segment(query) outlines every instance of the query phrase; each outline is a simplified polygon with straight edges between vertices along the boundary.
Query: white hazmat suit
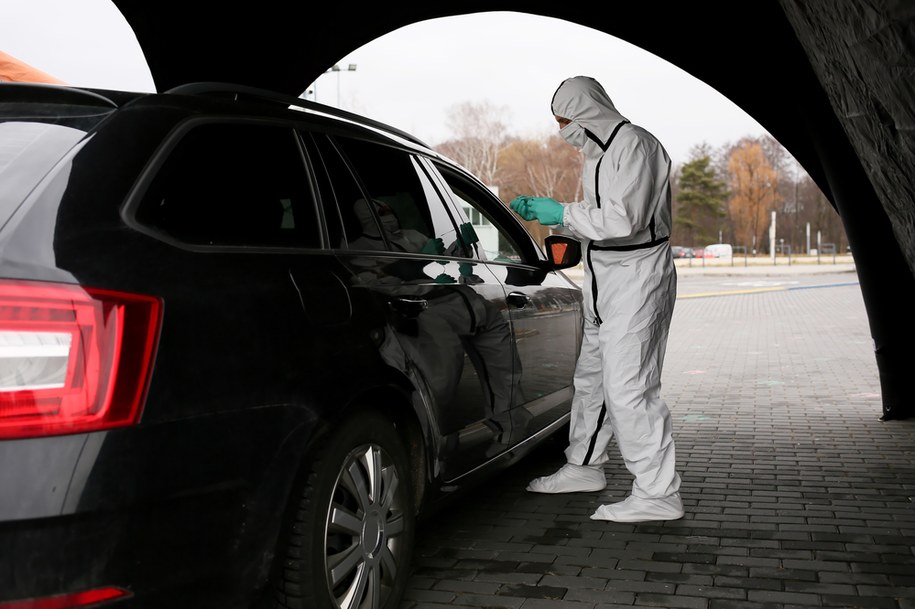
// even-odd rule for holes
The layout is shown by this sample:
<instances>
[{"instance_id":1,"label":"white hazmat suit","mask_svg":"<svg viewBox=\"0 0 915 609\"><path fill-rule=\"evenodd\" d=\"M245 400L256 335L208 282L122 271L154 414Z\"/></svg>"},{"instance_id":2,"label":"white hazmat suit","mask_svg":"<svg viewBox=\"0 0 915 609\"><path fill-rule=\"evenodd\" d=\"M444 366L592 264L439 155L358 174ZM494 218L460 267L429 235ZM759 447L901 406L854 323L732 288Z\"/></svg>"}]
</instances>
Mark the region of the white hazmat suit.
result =
<instances>
[{"instance_id":1,"label":"white hazmat suit","mask_svg":"<svg viewBox=\"0 0 915 609\"><path fill-rule=\"evenodd\" d=\"M565 231L582 240L584 247L584 338L575 373L567 463L555 474L531 481L528 491L547 493L600 491L607 486L603 466L609 459L607 448L614 435L623 459L634 479L630 496L623 501L599 507L591 519L627 522L676 519L683 516L670 412L661 394L661 373L676 295L677 278L669 243L671 227L670 160L661 143L647 131L631 123L617 111L603 87L592 78L580 76L564 80L555 92L551 106L566 141L582 150L584 157L582 179L584 202L559 203L550 199L519 197L511 206L528 219L533 215L544 224L561 224Z\"/></svg>"}]
</instances>

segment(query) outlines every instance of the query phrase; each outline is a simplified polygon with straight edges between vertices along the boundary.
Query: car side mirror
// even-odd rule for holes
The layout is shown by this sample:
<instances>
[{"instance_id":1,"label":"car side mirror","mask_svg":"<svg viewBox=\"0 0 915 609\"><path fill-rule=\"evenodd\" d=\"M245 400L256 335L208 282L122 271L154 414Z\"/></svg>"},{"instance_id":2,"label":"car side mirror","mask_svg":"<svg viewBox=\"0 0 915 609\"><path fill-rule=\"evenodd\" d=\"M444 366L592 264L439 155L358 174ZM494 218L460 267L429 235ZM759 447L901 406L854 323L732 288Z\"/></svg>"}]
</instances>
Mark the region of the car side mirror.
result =
<instances>
[{"instance_id":1,"label":"car side mirror","mask_svg":"<svg viewBox=\"0 0 915 609\"><path fill-rule=\"evenodd\" d=\"M548 235L544 240L550 266L555 269L565 269L578 265L581 260L581 245L579 241L573 238L562 235Z\"/></svg>"}]
</instances>

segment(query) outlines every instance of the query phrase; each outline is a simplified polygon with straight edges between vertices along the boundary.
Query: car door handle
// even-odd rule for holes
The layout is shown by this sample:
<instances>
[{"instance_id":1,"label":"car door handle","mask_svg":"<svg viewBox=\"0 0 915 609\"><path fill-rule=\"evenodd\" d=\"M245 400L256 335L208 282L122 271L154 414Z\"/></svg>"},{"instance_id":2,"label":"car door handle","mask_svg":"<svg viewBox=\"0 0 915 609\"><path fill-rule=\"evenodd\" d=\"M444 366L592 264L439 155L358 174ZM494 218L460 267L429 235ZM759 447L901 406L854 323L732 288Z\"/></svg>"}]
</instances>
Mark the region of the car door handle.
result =
<instances>
[{"instance_id":1,"label":"car door handle","mask_svg":"<svg viewBox=\"0 0 915 609\"><path fill-rule=\"evenodd\" d=\"M413 299L400 297L389 300L389 307L396 313L407 318L417 318L422 312L429 307L427 299Z\"/></svg>"},{"instance_id":2,"label":"car door handle","mask_svg":"<svg viewBox=\"0 0 915 609\"><path fill-rule=\"evenodd\" d=\"M520 292L512 292L508 294L507 299L508 304L516 308L522 308L531 302L531 298L527 294Z\"/></svg>"}]
</instances>

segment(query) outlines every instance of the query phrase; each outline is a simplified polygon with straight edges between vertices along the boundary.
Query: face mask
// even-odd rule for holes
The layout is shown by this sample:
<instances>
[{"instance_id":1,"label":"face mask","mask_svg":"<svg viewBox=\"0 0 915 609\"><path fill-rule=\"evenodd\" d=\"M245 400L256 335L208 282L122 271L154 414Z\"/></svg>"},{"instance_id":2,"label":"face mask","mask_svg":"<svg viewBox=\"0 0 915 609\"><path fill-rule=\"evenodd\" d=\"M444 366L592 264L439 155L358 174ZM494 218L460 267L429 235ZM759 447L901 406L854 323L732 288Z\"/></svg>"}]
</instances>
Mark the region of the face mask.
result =
<instances>
[{"instance_id":1,"label":"face mask","mask_svg":"<svg viewBox=\"0 0 915 609\"><path fill-rule=\"evenodd\" d=\"M567 143L577 148L582 148L588 140L586 131L582 126L574 122L571 122L560 129L559 133Z\"/></svg>"}]
</instances>

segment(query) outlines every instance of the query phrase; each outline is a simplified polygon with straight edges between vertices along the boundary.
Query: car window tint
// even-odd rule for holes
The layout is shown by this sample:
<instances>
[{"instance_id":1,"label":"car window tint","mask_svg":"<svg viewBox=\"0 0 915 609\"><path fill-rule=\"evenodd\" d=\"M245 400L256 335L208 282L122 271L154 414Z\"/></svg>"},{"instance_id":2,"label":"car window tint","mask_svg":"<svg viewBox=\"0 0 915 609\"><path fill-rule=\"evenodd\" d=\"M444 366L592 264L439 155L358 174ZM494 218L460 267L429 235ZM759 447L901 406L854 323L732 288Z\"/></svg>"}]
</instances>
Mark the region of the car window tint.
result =
<instances>
[{"instance_id":1,"label":"car window tint","mask_svg":"<svg viewBox=\"0 0 915 609\"><path fill-rule=\"evenodd\" d=\"M455 253L457 232L455 222L447 212L439 195L426 174L420 170L411 154L402 150L354 138L334 137L335 141L358 177L363 189L357 194L335 189L347 232L349 246L356 249L376 249L382 247L396 251L408 251L419 252L429 240L437 237L442 239L447 255L465 255ZM398 232L398 238L389 238L393 231ZM382 242L381 234L386 235Z\"/></svg>"},{"instance_id":2,"label":"car window tint","mask_svg":"<svg viewBox=\"0 0 915 609\"><path fill-rule=\"evenodd\" d=\"M415 156L410 156L426 195L425 199L428 203L433 223L436 228L436 236L441 238L446 249L445 254L449 256L467 258L473 258L474 238L467 233L466 226L460 226L459 218L453 217L448 209L453 209L448 205L439 189L434 185L441 182L433 179L427 174L428 166L419 163Z\"/></svg>"},{"instance_id":3,"label":"car window tint","mask_svg":"<svg viewBox=\"0 0 915 609\"><path fill-rule=\"evenodd\" d=\"M304 164L294 131L286 128L236 123L226 124L209 123L193 127L184 134L171 152L139 208L136 217L140 223L181 241L206 245L290 247L316 248L321 246L320 227Z\"/></svg>"},{"instance_id":4,"label":"car window tint","mask_svg":"<svg viewBox=\"0 0 915 609\"><path fill-rule=\"evenodd\" d=\"M315 160L318 187L327 217L339 216L342 230L329 230L329 242L332 247L346 248L360 238L365 228L356 213L354 202L366 199L350 168L343 159L333 143L325 135L313 134L313 141L319 152L319 159ZM381 241L375 249L381 248L384 244ZM320 162L321 168L317 167Z\"/></svg>"},{"instance_id":5,"label":"car window tint","mask_svg":"<svg viewBox=\"0 0 915 609\"><path fill-rule=\"evenodd\" d=\"M319 132L309 132L301 131L300 133L306 154L308 166L313 177L321 204L319 208L323 217L330 248L346 247L344 221L340 214L336 192L345 193L344 198L352 200L361 196L358 186L345 164L328 139L326 135Z\"/></svg>"}]
</instances>

